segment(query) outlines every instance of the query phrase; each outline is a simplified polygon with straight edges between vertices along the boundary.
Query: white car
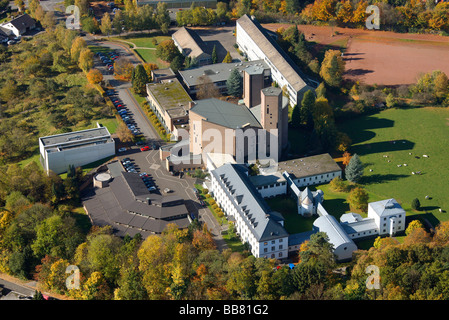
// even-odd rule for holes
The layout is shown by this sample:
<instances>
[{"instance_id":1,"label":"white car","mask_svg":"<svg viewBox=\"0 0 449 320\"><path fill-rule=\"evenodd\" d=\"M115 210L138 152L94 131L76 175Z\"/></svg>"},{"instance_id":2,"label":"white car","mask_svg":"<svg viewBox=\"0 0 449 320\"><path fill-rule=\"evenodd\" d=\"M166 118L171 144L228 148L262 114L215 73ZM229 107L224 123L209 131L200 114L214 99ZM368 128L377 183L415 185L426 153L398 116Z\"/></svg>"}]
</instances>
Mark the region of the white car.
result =
<instances>
[{"instance_id":1,"label":"white car","mask_svg":"<svg viewBox=\"0 0 449 320\"><path fill-rule=\"evenodd\" d=\"M123 147L119 149L118 148L118 152L124 152L128 149L124 147Z\"/></svg>"}]
</instances>

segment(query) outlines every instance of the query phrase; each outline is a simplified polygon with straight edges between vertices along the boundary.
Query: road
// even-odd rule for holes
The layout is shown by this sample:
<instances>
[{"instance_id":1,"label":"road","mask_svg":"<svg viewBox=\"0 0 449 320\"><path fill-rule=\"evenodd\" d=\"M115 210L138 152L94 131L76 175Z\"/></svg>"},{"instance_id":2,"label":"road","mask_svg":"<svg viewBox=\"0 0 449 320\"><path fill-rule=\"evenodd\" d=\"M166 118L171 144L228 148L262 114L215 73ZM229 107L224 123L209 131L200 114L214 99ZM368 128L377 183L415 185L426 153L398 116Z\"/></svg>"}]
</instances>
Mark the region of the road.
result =
<instances>
[{"instance_id":1,"label":"road","mask_svg":"<svg viewBox=\"0 0 449 320\"><path fill-rule=\"evenodd\" d=\"M31 288L31 287L19 284L15 282L8 281L2 278L0 278L0 286L4 288L2 293L3 295L1 299L5 300L11 297L7 294L11 294L11 291L15 293L15 296L24 297L31 297L34 295L35 289ZM4 297L7 295L9 296L8 297Z\"/></svg>"},{"instance_id":2,"label":"road","mask_svg":"<svg viewBox=\"0 0 449 320\"><path fill-rule=\"evenodd\" d=\"M111 86L115 89L118 94L113 97L118 97L119 99L132 115L137 127L140 129L146 141L151 141L149 142L157 141L161 143L160 138L149 120L145 115L139 104L131 93L131 83L118 80L111 74L102 63L100 59L96 58L95 61L95 67L99 69L102 72L104 80L107 80ZM122 57L126 57L134 66L140 63L133 53L128 50L124 45L111 42L101 42L93 40L90 37L86 36L86 44L91 45L106 47L118 53Z\"/></svg>"}]
</instances>

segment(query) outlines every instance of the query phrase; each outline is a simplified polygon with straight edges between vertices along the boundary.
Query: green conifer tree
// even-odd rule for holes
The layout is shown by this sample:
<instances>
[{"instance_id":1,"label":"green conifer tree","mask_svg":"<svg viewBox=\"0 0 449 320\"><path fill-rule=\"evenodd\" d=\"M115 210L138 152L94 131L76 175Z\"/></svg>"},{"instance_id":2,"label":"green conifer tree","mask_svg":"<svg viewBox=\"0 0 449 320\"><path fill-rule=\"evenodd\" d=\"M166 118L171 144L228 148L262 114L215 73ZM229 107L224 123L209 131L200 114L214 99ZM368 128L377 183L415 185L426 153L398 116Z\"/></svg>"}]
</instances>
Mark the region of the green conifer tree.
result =
<instances>
[{"instance_id":1,"label":"green conifer tree","mask_svg":"<svg viewBox=\"0 0 449 320\"><path fill-rule=\"evenodd\" d=\"M346 179L354 183L358 183L363 175L364 168L363 170L363 165L358 155L354 154L345 170Z\"/></svg>"},{"instance_id":2,"label":"green conifer tree","mask_svg":"<svg viewBox=\"0 0 449 320\"><path fill-rule=\"evenodd\" d=\"M232 71L229 78L226 83L227 88L228 92L228 95L236 97L241 97L241 96L243 92L243 79L238 70L236 68L232 70Z\"/></svg>"}]
</instances>

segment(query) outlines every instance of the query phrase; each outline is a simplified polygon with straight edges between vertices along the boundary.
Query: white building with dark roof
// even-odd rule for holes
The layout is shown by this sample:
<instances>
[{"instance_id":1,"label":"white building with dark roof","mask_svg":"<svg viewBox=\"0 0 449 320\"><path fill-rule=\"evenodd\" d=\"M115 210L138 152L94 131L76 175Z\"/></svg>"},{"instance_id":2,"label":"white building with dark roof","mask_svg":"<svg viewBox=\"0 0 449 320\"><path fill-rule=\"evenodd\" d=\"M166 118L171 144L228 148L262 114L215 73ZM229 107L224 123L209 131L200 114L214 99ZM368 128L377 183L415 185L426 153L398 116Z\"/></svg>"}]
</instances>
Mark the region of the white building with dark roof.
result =
<instances>
[{"instance_id":1,"label":"white building with dark roof","mask_svg":"<svg viewBox=\"0 0 449 320\"><path fill-rule=\"evenodd\" d=\"M26 33L36 28L36 24L35 20L31 18L28 14L24 14L17 17L16 17L9 21L2 23L0 26L2 28L3 32L7 33L8 35L13 34L17 37L21 36Z\"/></svg>"},{"instance_id":2,"label":"white building with dark roof","mask_svg":"<svg viewBox=\"0 0 449 320\"><path fill-rule=\"evenodd\" d=\"M285 88L288 93L291 105L293 106L301 102L302 96L306 91L315 89L319 84L315 81L311 80L302 73L298 67L261 25L254 18L247 15L244 15L236 21L236 43L241 51L245 53L249 61L258 60L264 60L269 66L271 70L271 77L278 84L280 88Z\"/></svg>"},{"instance_id":3,"label":"white building with dark roof","mask_svg":"<svg viewBox=\"0 0 449 320\"><path fill-rule=\"evenodd\" d=\"M288 239L289 235L283 226L284 222L282 215L276 212L271 210L249 179L246 167L238 164L227 163L210 172L211 176L210 191L213 195L215 199L229 219L234 221L237 232L243 242L248 244L251 252L256 257L263 257L281 259L288 257Z\"/></svg>"}]
</instances>

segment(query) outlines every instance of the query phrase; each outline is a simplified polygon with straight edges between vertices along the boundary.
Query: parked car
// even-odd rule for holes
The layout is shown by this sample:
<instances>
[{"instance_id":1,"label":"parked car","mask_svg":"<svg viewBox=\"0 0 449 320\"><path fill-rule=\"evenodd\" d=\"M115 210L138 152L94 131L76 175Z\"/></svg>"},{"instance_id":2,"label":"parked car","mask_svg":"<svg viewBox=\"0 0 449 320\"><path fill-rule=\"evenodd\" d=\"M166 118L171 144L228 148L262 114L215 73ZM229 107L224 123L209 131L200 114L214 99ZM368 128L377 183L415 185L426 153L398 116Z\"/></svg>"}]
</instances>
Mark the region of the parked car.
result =
<instances>
[{"instance_id":1,"label":"parked car","mask_svg":"<svg viewBox=\"0 0 449 320\"><path fill-rule=\"evenodd\" d=\"M127 150L125 147L123 147L119 149L118 148L118 152L123 152Z\"/></svg>"},{"instance_id":2,"label":"parked car","mask_svg":"<svg viewBox=\"0 0 449 320\"><path fill-rule=\"evenodd\" d=\"M158 190L155 188L157 187L152 186L147 189L150 191L150 192Z\"/></svg>"},{"instance_id":3,"label":"parked car","mask_svg":"<svg viewBox=\"0 0 449 320\"><path fill-rule=\"evenodd\" d=\"M142 151L146 151L150 150L149 146L145 146L139 149Z\"/></svg>"}]
</instances>

